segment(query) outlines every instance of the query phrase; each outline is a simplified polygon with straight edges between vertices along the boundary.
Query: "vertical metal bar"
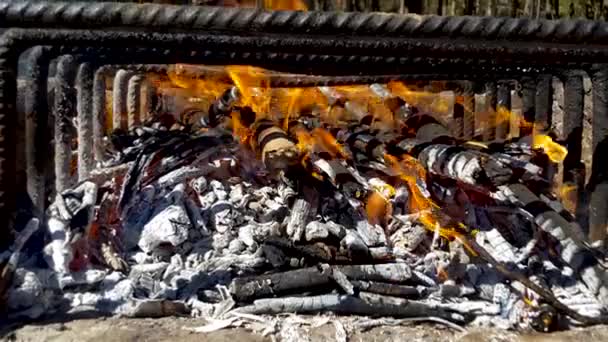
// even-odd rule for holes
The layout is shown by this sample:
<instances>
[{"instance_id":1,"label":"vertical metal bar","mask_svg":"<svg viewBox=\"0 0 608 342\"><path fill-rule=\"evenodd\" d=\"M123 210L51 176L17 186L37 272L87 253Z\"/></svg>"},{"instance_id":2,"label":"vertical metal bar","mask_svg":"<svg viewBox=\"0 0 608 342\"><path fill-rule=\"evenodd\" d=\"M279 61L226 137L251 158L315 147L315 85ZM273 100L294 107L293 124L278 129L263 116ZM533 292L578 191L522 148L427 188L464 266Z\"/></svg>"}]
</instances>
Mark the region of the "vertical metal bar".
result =
<instances>
[{"instance_id":1,"label":"vertical metal bar","mask_svg":"<svg viewBox=\"0 0 608 342\"><path fill-rule=\"evenodd\" d=\"M128 124L129 129L133 128L135 125L139 125L141 122L141 100L140 102L141 94L141 86L145 79L145 75L135 75L130 78L128 83L127 102Z\"/></svg>"},{"instance_id":2,"label":"vertical metal bar","mask_svg":"<svg viewBox=\"0 0 608 342\"><path fill-rule=\"evenodd\" d=\"M510 86L508 82L499 82L497 86L496 118L496 138L500 140L507 138L510 130L511 110L512 105L511 100L511 90Z\"/></svg>"},{"instance_id":3,"label":"vertical metal bar","mask_svg":"<svg viewBox=\"0 0 608 342\"><path fill-rule=\"evenodd\" d=\"M524 136L532 134L532 130L535 119L535 104L536 90L535 92L536 85L533 79L528 77L525 77L520 81L522 86L522 110L523 118L520 119L520 136Z\"/></svg>"},{"instance_id":4,"label":"vertical metal bar","mask_svg":"<svg viewBox=\"0 0 608 342\"><path fill-rule=\"evenodd\" d=\"M55 187L57 192L61 192L67 189L71 186L71 174L72 150L71 145L73 126L72 119L75 115L74 103L75 103L73 83L75 77L76 67L76 62L74 57L70 55L65 55L58 58L57 63L57 71L55 77L55 95L53 109L55 120Z\"/></svg>"},{"instance_id":5,"label":"vertical metal bar","mask_svg":"<svg viewBox=\"0 0 608 342\"><path fill-rule=\"evenodd\" d=\"M587 220L582 198L585 179L585 166L582 161L583 120L584 114L584 92L583 77L580 72L569 70L562 75L562 79L564 90L564 111L562 136L564 137L568 153L563 163L564 170L563 175L564 190L562 193L562 199L566 207L569 211L574 212L579 222L583 228L587 228Z\"/></svg>"},{"instance_id":6,"label":"vertical metal bar","mask_svg":"<svg viewBox=\"0 0 608 342\"><path fill-rule=\"evenodd\" d=\"M79 66L76 78L77 100L78 130L78 180L81 181L87 179L94 165L93 150L93 115L92 111L93 85L93 68L90 63L83 63Z\"/></svg>"},{"instance_id":7,"label":"vertical metal bar","mask_svg":"<svg viewBox=\"0 0 608 342\"><path fill-rule=\"evenodd\" d=\"M608 66L604 65L597 65L591 68L590 74L593 86L593 115L592 119L593 125L592 137L593 155L591 176L589 181L588 188L590 192L589 213L590 217L589 226L589 236L592 241L603 241L606 239L608 223L608 159L605 154L608 148Z\"/></svg>"},{"instance_id":8,"label":"vertical metal bar","mask_svg":"<svg viewBox=\"0 0 608 342\"><path fill-rule=\"evenodd\" d=\"M462 98L463 104L464 113L463 126L463 138L467 140L471 140L475 135L475 100L473 88L473 84L467 84L467 86L464 90Z\"/></svg>"},{"instance_id":9,"label":"vertical metal bar","mask_svg":"<svg viewBox=\"0 0 608 342\"><path fill-rule=\"evenodd\" d=\"M2 138L0 140L0 224L2 224L2 228L0 228L0 248L6 247L10 242L10 230L8 225L11 220L14 207L17 190L19 185L15 183L15 151L16 133L13 128L16 121L16 89L17 57L12 49L13 42L4 35L0 37L0 135Z\"/></svg>"},{"instance_id":10,"label":"vertical metal bar","mask_svg":"<svg viewBox=\"0 0 608 342\"><path fill-rule=\"evenodd\" d=\"M129 78L133 74L126 70L121 69L116 72L113 84L113 94L112 92L113 110L112 116L113 122L113 129L119 129L126 130L128 129L127 110L127 95Z\"/></svg>"},{"instance_id":11,"label":"vertical metal bar","mask_svg":"<svg viewBox=\"0 0 608 342\"><path fill-rule=\"evenodd\" d=\"M48 122L49 116L47 98L47 83L50 60L50 47L38 46L29 50L23 61L24 71L23 78L25 90L23 94L23 110L25 114L25 158L27 181L27 191L35 207L39 209L39 214L43 214L45 210L46 184L45 180L47 171L50 140Z\"/></svg>"},{"instance_id":12,"label":"vertical metal bar","mask_svg":"<svg viewBox=\"0 0 608 342\"><path fill-rule=\"evenodd\" d=\"M462 99L460 99L456 95L453 110L453 124L451 130L452 135L457 138L462 138L463 136L464 109L462 102Z\"/></svg>"},{"instance_id":13,"label":"vertical metal bar","mask_svg":"<svg viewBox=\"0 0 608 342\"><path fill-rule=\"evenodd\" d=\"M99 163L103 161L104 152L103 143L103 138L105 129L106 107L106 77L107 67L101 67L95 71L93 82L92 114L93 116L93 145L95 162Z\"/></svg>"},{"instance_id":14,"label":"vertical metal bar","mask_svg":"<svg viewBox=\"0 0 608 342\"><path fill-rule=\"evenodd\" d=\"M552 87L552 75L540 75L537 80L536 86L535 107L535 118L534 122L535 130L539 133L545 133L549 131L552 123L552 104L553 100Z\"/></svg>"},{"instance_id":15,"label":"vertical metal bar","mask_svg":"<svg viewBox=\"0 0 608 342\"><path fill-rule=\"evenodd\" d=\"M142 99L141 110L142 115L141 122L146 121L152 114L153 98L155 94L155 90L152 83L146 79L142 84L141 91L142 95Z\"/></svg>"},{"instance_id":16,"label":"vertical metal bar","mask_svg":"<svg viewBox=\"0 0 608 342\"><path fill-rule=\"evenodd\" d=\"M486 101L485 106L485 110L486 116L482 122L484 123L483 128L483 137L485 141L492 141L496 138L497 120L497 114L496 110L497 100L497 88L495 82L489 82L485 84Z\"/></svg>"}]
</instances>

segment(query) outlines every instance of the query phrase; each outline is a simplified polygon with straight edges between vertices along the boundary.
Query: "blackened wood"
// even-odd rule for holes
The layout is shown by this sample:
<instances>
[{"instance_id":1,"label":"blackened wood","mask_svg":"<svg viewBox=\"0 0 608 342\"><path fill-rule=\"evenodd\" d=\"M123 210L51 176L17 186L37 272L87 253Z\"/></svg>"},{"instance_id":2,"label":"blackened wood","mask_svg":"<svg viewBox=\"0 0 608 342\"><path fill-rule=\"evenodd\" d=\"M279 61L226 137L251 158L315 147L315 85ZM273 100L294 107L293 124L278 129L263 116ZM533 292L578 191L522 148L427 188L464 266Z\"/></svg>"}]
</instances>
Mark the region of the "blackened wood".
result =
<instances>
[{"instance_id":1,"label":"blackened wood","mask_svg":"<svg viewBox=\"0 0 608 342\"><path fill-rule=\"evenodd\" d=\"M459 101L455 101L453 109L453 122L451 126L451 133L454 137L459 138L463 138L464 113L465 113L463 105Z\"/></svg>"},{"instance_id":2,"label":"blackened wood","mask_svg":"<svg viewBox=\"0 0 608 342\"><path fill-rule=\"evenodd\" d=\"M237 278L233 280L230 286L230 290L237 300L241 301L245 301L257 298L267 297L284 294L294 290L309 291L332 282L329 273L324 273L316 267L309 267L280 273L276 273L248 278Z\"/></svg>"},{"instance_id":3,"label":"blackened wood","mask_svg":"<svg viewBox=\"0 0 608 342\"><path fill-rule=\"evenodd\" d=\"M398 297L421 297L421 292L416 287L412 286L394 284L382 282L370 281L358 281L354 280L350 282L357 288L363 291L380 294Z\"/></svg>"},{"instance_id":4,"label":"blackened wood","mask_svg":"<svg viewBox=\"0 0 608 342\"><path fill-rule=\"evenodd\" d=\"M504 193L516 204L521 206L527 211L534 216L534 223L541 229L559 242L561 248L559 250L561 259L573 269L574 273L580 277L583 282L596 297L605 305L608 303L608 275L599 265L597 259L590 250L585 247L585 242L580 231L576 231L578 227L570 223L558 213L553 210L522 184L513 184L503 188Z\"/></svg>"},{"instance_id":5,"label":"blackened wood","mask_svg":"<svg viewBox=\"0 0 608 342\"><path fill-rule=\"evenodd\" d=\"M88 178L90 173L94 166L93 133L93 123L94 117L92 111L93 83L94 74L93 69L90 63L82 63L79 67L76 78L77 96L78 133L78 180L83 181Z\"/></svg>"},{"instance_id":6,"label":"blackened wood","mask_svg":"<svg viewBox=\"0 0 608 342\"><path fill-rule=\"evenodd\" d=\"M496 138L500 140L502 139L506 139L509 133L510 126L511 110L511 90L510 85L506 82L499 82L497 87L496 110L496 115L497 119L496 126Z\"/></svg>"},{"instance_id":7,"label":"blackened wood","mask_svg":"<svg viewBox=\"0 0 608 342\"><path fill-rule=\"evenodd\" d=\"M342 314L352 314L376 316L415 317L424 316L439 317L453 321L461 321L463 317L458 314L452 313L442 308L420 302L394 297L384 296L370 293L360 292L359 298L347 295L331 294L307 297L290 297L256 300L253 305L247 306L237 309L238 312L257 314L273 314L290 312L297 313L311 313L331 311Z\"/></svg>"},{"instance_id":8,"label":"blackened wood","mask_svg":"<svg viewBox=\"0 0 608 342\"><path fill-rule=\"evenodd\" d=\"M394 263L390 264L364 265L352 265L340 266L339 268L349 279L386 282L401 283L411 281L416 278L407 264L403 263Z\"/></svg>"}]
</instances>

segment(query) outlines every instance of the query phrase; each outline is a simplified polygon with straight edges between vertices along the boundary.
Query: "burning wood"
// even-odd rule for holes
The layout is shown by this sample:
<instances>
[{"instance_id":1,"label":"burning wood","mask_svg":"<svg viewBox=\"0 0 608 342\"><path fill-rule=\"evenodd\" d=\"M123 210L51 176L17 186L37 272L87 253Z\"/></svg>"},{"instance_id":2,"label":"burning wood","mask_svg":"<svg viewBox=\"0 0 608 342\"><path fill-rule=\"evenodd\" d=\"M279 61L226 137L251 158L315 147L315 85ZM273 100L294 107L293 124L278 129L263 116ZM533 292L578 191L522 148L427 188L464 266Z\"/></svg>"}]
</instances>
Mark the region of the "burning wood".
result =
<instances>
[{"instance_id":1,"label":"burning wood","mask_svg":"<svg viewBox=\"0 0 608 342\"><path fill-rule=\"evenodd\" d=\"M608 286L603 254L588 243L577 224L547 190L546 167L563 161L567 151L548 136L540 135L483 144L453 137L442 119L420 110L403 84L291 89L270 89L263 70L230 66L227 70L233 85L204 79L173 81L208 105L182 111L188 117L158 116L127 130L115 131L108 141L105 160L78 187L58 193L47 217L48 245L44 248L48 269L23 264L7 293L10 300L28 291L48 294L49 300L40 306L8 303L13 316L36 317L64 295L74 307L89 306L113 314L157 316L190 311L217 319L230 312L235 315L291 312L308 313L324 311L374 316L414 317L462 324L486 324L547 330L555 325L607 323ZM189 114L200 115L196 126Z\"/></svg>"}]
</instances>

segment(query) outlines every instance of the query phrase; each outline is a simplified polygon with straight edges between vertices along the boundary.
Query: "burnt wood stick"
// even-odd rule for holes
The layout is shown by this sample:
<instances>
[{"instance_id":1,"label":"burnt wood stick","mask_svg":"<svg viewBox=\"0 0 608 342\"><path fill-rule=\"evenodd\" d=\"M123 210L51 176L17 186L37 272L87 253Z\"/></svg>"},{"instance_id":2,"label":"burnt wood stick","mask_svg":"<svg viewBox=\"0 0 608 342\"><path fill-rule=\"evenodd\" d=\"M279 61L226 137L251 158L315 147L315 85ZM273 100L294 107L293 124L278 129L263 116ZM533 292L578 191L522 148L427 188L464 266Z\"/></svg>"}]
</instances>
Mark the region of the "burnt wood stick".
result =
<instances>
[{"instance_id":1,"label":"burnt wood stick","mask_svg":"<svg viewBox=\"0 0 608 342\"><path fill-rule=\"evenodd\" d=\"M463 317L459 314L451 312L442 308L420 302L399 298L361 292L359 298L347 295L330 294L306 297L288 297L256 300L253 305L242 307L235 310L238 312L256 314L273 314L290 312L295 313L313 313L329 311L340 314L353 314L375 316L416 317L438 317L452 321L463 322Z\"/></svg>"},{"instance_id":2,"label":"burnt wood stick","mask_svg":"<svg viewBox=\"0 0 608 342\"><path fill-rule=\"evenodd\" d=\"M390 264L364 265L352 265L340 266L339 268L349 279L356 280L374 281L398 283L409 282L415 281L417 277L406 263L392 263Z\"/></svg>"},{"instance_id":3,"label":"burnt wood stick","mask_svg":"<svg viewBox=\"0 0 608 342\"><path fill-rule=\"evenodd\" d=\"M208 117L202 117L201 120L202 120L201 124L205 127L214 127L220 124L223 119L229 117L234 106L240 99L240 93L237 87L235 86L229 88L218 98L210 105L208 112Z\"/></svg>"},{"instance_id":4,"label":"burnt wood stick","mask_svg":"<svg viewBox=\"0 0 608 342\"><path fill-rule=\"evenodd\" d=\"M365 265L339 266L331 266L323 268L311 267L283 272L257 276L253 277L237 278L232 281L230 289L237 299L245 301L249 299L275 295L301 289L311 289L331 283L333 278L332 272L345 275L349 281L362 281L366 282L371 281L396 284L408 282L409 283L414 283L418 281L418 277L413 273L407 264L401 263L395 263L393 264Z\"/></svg>"},{"instance_id":5,"label":"burnt wood stick","mask_svg":"<svg viewBox=\"0 0 608 342\"><path fill-rule=\"evenodd\" d=\"M297 197L291 209L291 213L289 219L287 223L286 232L293 242L297 242L303 239L304 232L305 228L309 221L312 216L314 216L312 205L308 199L301 197Z\"/></svg>"},{"instance_id":6,"label":"burnt wood stick","mask_svg":"<svg viewBox=\"0 0 608 342\"><path fill-rule=\"evenodd\" d=\"M238 301L246 301L257 298L274 296L297 290L304 290L306 291L314 289L330 284L332 281L329 273L320 271L318 267L310 267L284 272L245 278L235 278L230 285L230 291Z\"/></svg>"},{"instance_id":7,"label":"burnt wood stick","mask_svg":"<svg viewBox=\"0 0 608 342\"><path fill-rule=\"evenodd\" d=\"M403 285L399 285L391 283L379 282L375 281L351 280L352 285L362 291L379 294L398 297L419 297L423 295L423 291L421 291L415 287L411 286Z\"/></svg>"},{"instance_id":8,"label":"burnt wood stick","mask_svg":"<svg viewBox=\"0 0 608 342\"><path fill-rule=\"evenodd\" d=\"M589 289L604 305L608 305L608 272L600 267L599 262L594 254L585 245L585 241L580 241L581 232L572 231L579 227L572 224L565 219L558 213L553 210L537 196L521 184L514 184L500 188L505 198L513 203L522 207L534 216L534 222L538 227L558 241L562 247L559 252L562 260L571 267L574 272L581 278L583 282Z\"/></svg>"}]
</instances>

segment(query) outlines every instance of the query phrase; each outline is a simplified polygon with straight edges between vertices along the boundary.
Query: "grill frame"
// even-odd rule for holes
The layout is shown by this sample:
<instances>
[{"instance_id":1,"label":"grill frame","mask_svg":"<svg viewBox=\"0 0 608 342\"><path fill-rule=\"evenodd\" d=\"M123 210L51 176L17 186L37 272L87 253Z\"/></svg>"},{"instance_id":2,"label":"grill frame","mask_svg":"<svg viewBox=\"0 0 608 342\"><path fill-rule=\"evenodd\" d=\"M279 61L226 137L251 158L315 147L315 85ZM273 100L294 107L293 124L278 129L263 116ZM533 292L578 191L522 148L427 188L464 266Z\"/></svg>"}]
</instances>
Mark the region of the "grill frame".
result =
<instances>
[{"instance_id":1,"label":"grill frame","mask_svg":"<svg viewBox=\"0 0 608 342\"><path fill-rule=\"evenodd\" d=\"M569 111L564 117L564 132L571 155L580 156L583 123L582 88L572 70L582 70L592 77L593 85L593 165L591 179L587 187L591 192L590 198L580 200L592 202L608 199L608 195L597 189L599 184L608 183L607 166L601 155L601 150L608 140L608 67L605 63L608 59L608 23L581 21L559 21L473 17L447 17L358 13L267 11L244 9L121 3L73 3L15 2L0 0L0 20L2 28L0 39L0 221L8 226L15 209L16 195L26 188L25 179L19 179L17 158L23 153L14 147L23 141L28 172L27 189L32 193L40 190L45 170L42 164L50 138L45 123L49 114L46 95L46 81L49 63L63 54L78 57L75 69L87 62L91 69L78 78L79 87L92 87L94 124L104 112L99 94L95 94L98 78L113 70L132 69L141 73L150 64L190 63L197 64L247 64L287 71L324 74L329 77L307 81L316 84L336 84L352 82L372 82L396 79L471 79L498 89L493 105L510 109L503 80L517 78L524 74L531 76L524 88L524 105L527 119L551 125L551 111L546 102L551 93L546 84L546 75L557 75L563 79ZM24 111L35 120L26 120L25 138L17 136L18 113L16 105L18 62L22 53L32 48L38 50L26 62L30 67L24 78L35 88L25 96ZM565 174L580 170L579 160L573 157L565 163ZM593 213L591 221L605 222L607 214ZM34 203L41 203L41 198L35 196ZM30 181L32 173L39 179Z\"/></svg>"}]
</instances>

